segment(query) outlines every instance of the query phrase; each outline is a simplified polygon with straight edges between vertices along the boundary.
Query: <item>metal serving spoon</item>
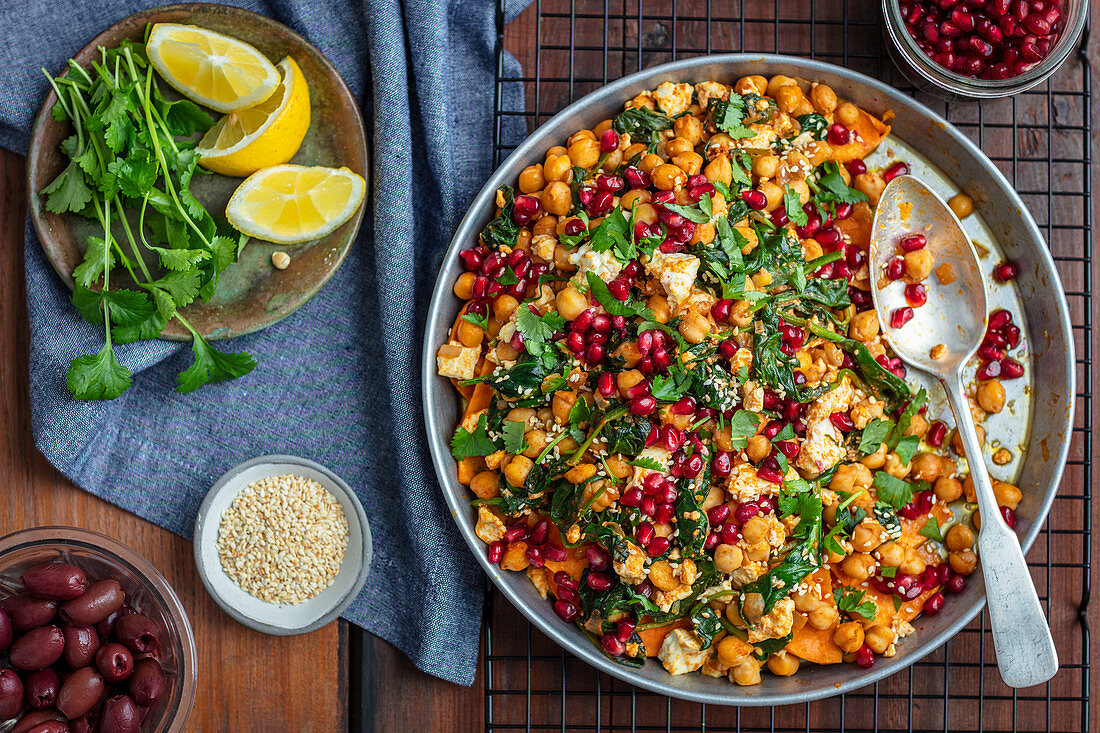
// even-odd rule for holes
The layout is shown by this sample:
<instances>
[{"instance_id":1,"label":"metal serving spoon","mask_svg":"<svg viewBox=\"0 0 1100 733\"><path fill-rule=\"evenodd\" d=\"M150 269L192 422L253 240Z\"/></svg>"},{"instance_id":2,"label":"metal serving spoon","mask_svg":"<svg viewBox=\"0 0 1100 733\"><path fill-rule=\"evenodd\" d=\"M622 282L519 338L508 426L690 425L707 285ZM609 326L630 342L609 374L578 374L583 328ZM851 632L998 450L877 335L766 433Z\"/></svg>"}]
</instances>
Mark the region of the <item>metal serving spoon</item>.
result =
<instances>
[{"instance_id":1,"label":"metal serving spoon","mask_svg":"<svg viewBox=\"0 0 1100 733\"><path fill-rule=\"evenodd\" d=\"M1002 680L1013 688L1035 686L1052 678L1058 669L1057 652L1017 537L1002 518L984 462L970 407L963 389L962 369L981 344L987 325L987 297L976 251L952 211L937 194L916 178L900 175L886 186L877 205L870 244L870 268L873 299L886 340L904 362L939 379L945 389L967 457L982 519L978 542L994 644ZM891 282L885 275L887 264L899 254L898 242L908 233L924 234L938 272L926 279L927 303L913 310L912 320L898 328L891 327L891 316L897 309L907 307L904 281Z\"/></svg>"}]
</instances>

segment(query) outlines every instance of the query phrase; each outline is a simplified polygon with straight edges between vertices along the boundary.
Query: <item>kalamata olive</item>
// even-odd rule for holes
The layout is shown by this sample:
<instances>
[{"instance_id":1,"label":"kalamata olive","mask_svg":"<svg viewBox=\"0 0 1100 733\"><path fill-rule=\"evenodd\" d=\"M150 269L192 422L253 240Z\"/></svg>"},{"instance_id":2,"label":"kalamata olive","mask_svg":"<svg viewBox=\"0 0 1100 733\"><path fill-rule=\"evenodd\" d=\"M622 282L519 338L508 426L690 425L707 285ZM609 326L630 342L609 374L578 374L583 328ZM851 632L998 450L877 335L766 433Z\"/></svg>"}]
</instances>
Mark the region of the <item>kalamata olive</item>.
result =
<instances>
[{"instance_id":1,"label":"kalamata olive","mask_svg":"<svg viewBox=\"0 0 1100 733\"><path fill-rule=\"evenodd\" d=\"M137 613L120 617L115 624L114 635L118 641L133 651L138 652L147 652L151 651L159 646L159 630L154 622L145 616Z\"/></svg>"},{"instance_id":2,"label":"kalamata olive","mask_svg":"<svg viewBox=\"0 0 1100 733\"><path fill-rule=\"evenodd\" d=\"M98 710L94 709L75 719L71 719L68 724L70 733L95 733L97 729L99 714Z\"/></svg>"},{"instance_id":3,"label":"kalamata olive","mask_svg":"<svg viewBox=\"0 0 1100 733\"><path fill-rule=\"evenodd\" d=\"M37 709L43 709L53 707L57 701L60 684L60 680L56 671L51 666L43 669L33 671L26 675L24 682L24 686L26 703L31 707Z\"/></svg>"},{"instance_id":4,"label":"kalamata olive","mask_svg":"<svg viewBox=\"0 0 1100 733\"><path fill-rule=\"evenodd\" d=\"M96 666L107 682L114 683L119 683L129 679L134 670L134 660L130 651L120 644L111 642L101 647L96 655Z\"/></svg>"},{"instance_id":5,"label":"kalamata olive","mask_svg":"<svg viewBox=\"0 0 1100 733\"><path fill-rule=\"evenodd\" d=\"M120 608L125 599L125 595L118 581L111 579L105 579L93 583L84 594L77 598L66 602L62 605L59 611L62 619L67 622L85 625L95 624L105 619Z\"/></svg>"},{"instance_id":6,"label":"kalamata olive","mask_svg":"<svg viewBox=\"0 0 1100 733\"><path fill-rule=\"evenodd\" d=\"M101 638L105 639L113 633L114 626L118 618L124 615L128 615L134 613L133 609L124 603L116 612L110 615L105 619L95 624L96 630Z\"/></svg>"},{"instance_id":7,"label":"kalamata olive","mask_svg":"<svg viewBox=\"0 0 1100 733\"><path fill-rule=\"evenodd\" d=\"M41 723L27 730L27 733L70 733L70 729L66 723L54 720Z\"/></svg>"},{"instance_id":8,"label":"kalamata olive","mask_svg":"<svg viewBox=\"0 0 1100 733\"><path fill-rule=\"evenodd\" d=\"M5 652L12 644L14 637L14 627L9 615L0 608L0 653Z\"/></svg>"},{"instance_id":9,"label":"kalamata olive","mask_svg":"<svg viewBox=\"0 0 1100 733\"><path fill-rule=\"evenodd\" d=\"M43 724L51 722L61 722L63 717L56 709L49 709L47 710L37 710L29 712L21 718L10 733L28 733ZM63 731L67 728L62 728L57 730Z\"/></svg>"},{"instance_id":10,"label":"kalamata olive","mask_svg":"<svg viewBox=\"0 0 1100 733\"><path fill-rule=\"evenodd\" d=\"M117 695L108 699L104 704L100 718L99 727L100 733L138 733L140 725L141 713L132 699L127 695Z\"/></svg>"},{"instance_id":11,"label":"kalamata olive","mask_svg":"<svg viewBox=\"0 0 1100 733\"><path fill-rule=\"evenodd\" d=\"M0 602L0 607L9 617L15 632L22 633L36 627L48 624L53 620L57 610L57 601L38 599L26 594L9 597Z\"/></svg>"},{"instance_id":12,"label":"kalamata olive","mask_svg":"<svg viewBox=\"0 0 1100 733\"><path fill-rule=\"evenodd\" d=\"M39 627L29 631L14 642L9 655L11 664L18 669L30 671L41 669L51 665L61 657L64 649L64 635L58 627L52 625Z\"/></svg>"},{"instance_id":13,"label":"kalamata olive","mask_svg":"<svg viewBox=\"0 0 1100 733\"><path fill-rule=\"evenodd\" d=\"M65 642L64 653L65 662L73 669L94 665L95 656L100 647L99 637L94 628L90 626L81 626L71 625L63 628Z\"/></svg>"},{"instance_id":14,"label":"kalamata olive","mask_svg":"<svg viewBox=\"0 0 1100 733\"><path fill-rule=\"evenodd\" d=\"M24 702L24 686L22 680L15 671L8 669L0 670L0 722L16 717L23 708Z\"/></svg>"},{"instance_id":15,"label":"kalamata olive","mask_svg":"<svg viewBox=\"0 0 1100 733\"><path fill-rule=\"evenodd\" d=\"M164 693L167 687L165 675L159 663L152 659L142 659L136 663L133 674L129 682L130 693L136 704L141 707L148 707L157 701Z\"/></svg>"},{"instance_id":16,"label":"kalamata olive","mask_svg":"<svg viewBox=\"0 0 1100 733\"><path fill-rule=\"evenodd\" d=\"M71 564L59 562L50 562L34 566L23 573L21 580L27 592L38 598L63 601L75 599L84 593L88 586L86 574L82 569Z\"/></svg>"},{"instance_id":17,"label":"kalamata olive","mask_svg":"<svg viewBox=\"0 0 1100 733\"><path fill-rule=\"evenodd\" d=\"M57 707L66 717L71 719L82 716L94 707L102 698L106 686L103 678L93 667L84 667L74 672L66 678L57 699Z\"/></svg>"}]
</instances>

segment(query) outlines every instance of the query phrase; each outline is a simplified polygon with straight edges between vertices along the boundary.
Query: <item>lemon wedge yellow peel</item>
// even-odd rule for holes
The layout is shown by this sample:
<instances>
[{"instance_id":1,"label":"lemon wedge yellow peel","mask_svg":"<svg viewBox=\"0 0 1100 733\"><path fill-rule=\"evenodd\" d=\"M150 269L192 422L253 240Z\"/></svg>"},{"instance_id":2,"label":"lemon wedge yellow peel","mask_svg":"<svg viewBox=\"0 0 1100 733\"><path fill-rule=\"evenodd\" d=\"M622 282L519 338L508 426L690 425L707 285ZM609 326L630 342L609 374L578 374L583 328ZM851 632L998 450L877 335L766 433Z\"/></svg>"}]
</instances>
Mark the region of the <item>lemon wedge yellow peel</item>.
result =
<instances>
[{"instance_id":1,"label":"lemon wedge yellow peel","mask_svg":"<svg viewBox=\"0 0 1100 733\"><path fill-rule=\"evenodd\" d=\"M280 75L270 60L254 47L242 41L198 26L164 23L153 24L146 46L147 54L152 65L171 86L189 99L220 112L228 112L251 107L269 98L280 84Z\"/></svg>"},{"instance_id":2,"label":"lemon wedge yellow peel","mask_svg":"<svg viewBox=\"0 0 1100 733\"><path fill-rule=\"evenodd\" d=\"M240 232L255 238L282 244L295 244L320 238L328 235L351 218L362 203L365 191L365 180L346 167L336 168L278 165L258 171L243 181L228 202L226 213L229 223Z\"/></svg>"},{"instance_id":3,"label":"lemon wedge yellow peel","mask_svg":"<svg viewBox=\"0 0 1100 733\"><path fill-rule=\"evenodd\" d=\"M264 168L285 163L291 159L299 148L310 125L310 103L307 83L295 61L288 57L277 65L282 74L282 83L268 99L252 107L229 113L218 121L204 136L197 147L200 165L214 172L229 176L244 177Z\"/></svg>"}]
</instances>

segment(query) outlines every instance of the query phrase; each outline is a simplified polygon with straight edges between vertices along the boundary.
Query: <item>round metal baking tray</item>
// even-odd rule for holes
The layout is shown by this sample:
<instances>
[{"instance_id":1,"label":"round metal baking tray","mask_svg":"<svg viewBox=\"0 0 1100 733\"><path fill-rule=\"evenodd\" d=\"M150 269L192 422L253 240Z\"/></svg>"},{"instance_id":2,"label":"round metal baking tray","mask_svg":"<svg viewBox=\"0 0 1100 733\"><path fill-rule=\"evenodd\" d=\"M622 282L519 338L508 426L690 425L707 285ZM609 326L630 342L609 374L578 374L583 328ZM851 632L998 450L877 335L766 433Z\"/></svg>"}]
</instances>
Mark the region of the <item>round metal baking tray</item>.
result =
<instances>
[{"instance_id":1,"label":"round metal baking tray","mask_svg":"<svg viewBox=\"0 0 1100 733\"><path fill-rule=\"evenodd\" d=\"M474 534L475 516L467 489L459 483L448 445L460 412L460 397L449 382L435 373L435 352L446 337L460 306L450 287L462 269L457 252L474 244L481 229L493 218L496 188L513 183L524 166L541 161L547 148L561 143L576 130L588 128L622 110L624 102L664 81L693 83L712 79L731 83L745 74L784 75L830 84L839 95L877 114L894 112L892 136L874 153L885 157L900 150L905 160L916 161L915 174L930 181L942 193L963 189L974 199L976 215L967 229L974 240L991 248L989 271L999 251L1022 266L1014 288L1001 288L991 307L1009 307L1027 335L1030 385L1041 385L1041 392L1025 384L1009 400L1016 402L1016 426L1009 432L1018 458L1006 471L993 471L998 478L1014 478L1026 491L1018 510L1017 532L1026 551L1035 539L1055 497L1069 447L1075 395L1073 338L1065 298L1051 257L1040 232L1017 193L981 150L947 121L908 96L876 80L836 66L800 58L763 54L735 54L694 58L654 67L618 80L581 99L546 122L519 146L484 186L459 227L443 259L428 316L421 364L427 432L434 465L446 500L467 543L496 586L533 624L577 657L611 675L645 689L683 699L723 705L780 705L798 703L848 692L903 670L947 641L980 612L985 602L980 567L965 590L934 617L920 616L914 624L915 632L898 644L896 657L882 658L868 671L854 665L804 666L791 678L766 675L762 684L745 688L698 674L671 676L654 659L637 671L612 662L573 625L560 620L523 574L506 572L486 561L484 545ZM1036 396L1042 399L1042 409L1029 409Z\"/></svg>"}]
</instances>

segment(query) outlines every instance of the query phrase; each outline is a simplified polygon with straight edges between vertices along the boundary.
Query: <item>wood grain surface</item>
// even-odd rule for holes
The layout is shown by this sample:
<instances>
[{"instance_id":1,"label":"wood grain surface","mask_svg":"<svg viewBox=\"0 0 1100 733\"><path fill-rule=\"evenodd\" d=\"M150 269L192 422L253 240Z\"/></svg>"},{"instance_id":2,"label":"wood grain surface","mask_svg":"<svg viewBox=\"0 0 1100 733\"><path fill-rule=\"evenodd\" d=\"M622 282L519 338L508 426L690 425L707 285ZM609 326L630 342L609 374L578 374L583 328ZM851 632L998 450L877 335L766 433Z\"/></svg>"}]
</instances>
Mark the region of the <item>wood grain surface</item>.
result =
<instances>
[{"instance_id":1,"label":"wood grain surface","mask_svg":"<svg viewBox=\"0 0 1100 733\"><path fill-rule=\"evenodd\" d=\"M29 339L23 271L26 203L23 158L0 149L0 289L0 497L0 534L40 525L73 525L103 532L133 547L158 567L179 594L194 629L199 657L199 685L190 731L304 731L329 733L348 727L347 689L348 631L346 622L338 621L312 633L293 637L272 637L247 629L222 612L206 593L195 570L190 542L84 492L62 475L36 450L31 433L28 364Z\"/></svg>"}]
</instances>

